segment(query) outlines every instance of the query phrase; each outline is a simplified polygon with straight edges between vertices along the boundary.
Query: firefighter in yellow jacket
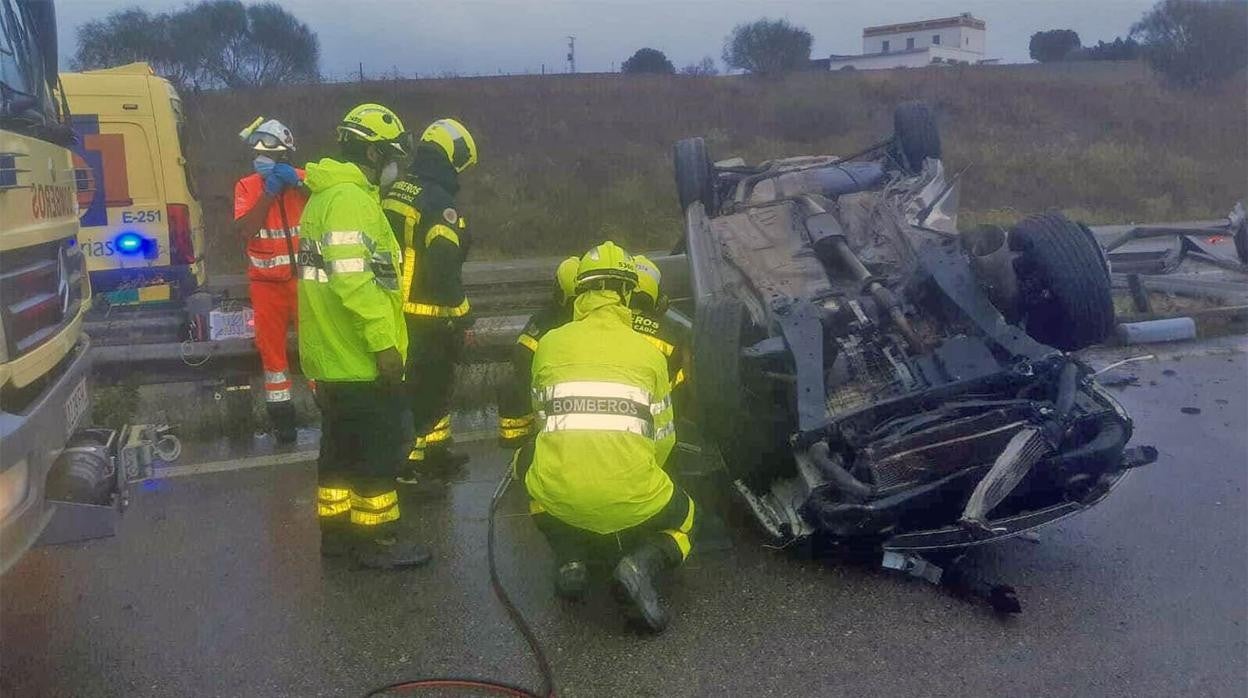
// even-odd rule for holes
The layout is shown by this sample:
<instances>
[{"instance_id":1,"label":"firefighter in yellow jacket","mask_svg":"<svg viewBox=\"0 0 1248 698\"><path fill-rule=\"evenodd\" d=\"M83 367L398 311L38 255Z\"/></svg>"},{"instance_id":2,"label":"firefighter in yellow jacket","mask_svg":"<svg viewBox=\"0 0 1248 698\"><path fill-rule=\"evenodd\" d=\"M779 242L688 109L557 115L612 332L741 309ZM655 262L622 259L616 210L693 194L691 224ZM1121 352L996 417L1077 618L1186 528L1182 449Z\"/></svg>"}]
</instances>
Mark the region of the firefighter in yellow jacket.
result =
<instances>
[{"instance_id":1,"label":"firefighter in yellow jacket","mask_svg":"<svg viewBox=\"0 0 1248 698\"><path fill-rule=\"evenodd\" d=\"M499 422L499 445L504 448L516 449L527 443L536 432L536 415L533 409L530 392L532 360L540 340L546 333L572 320L572 303L575 297L575 279L580 260L576 257L568 257L559 264L555 273L555 287L549 301L529 318L513 346L511 360L513 370L511 380L502 386L498 398Z\"/></svg>"},{"instance_id":2,"label":"firefighter in yellow jacket","mask_svg":"<svg viewBox=\"0 0 1248 698\"><path fill-rule=\"evenodd\" d=\"M450 401L455 367L461 354L466 329L471 326L470 306L463 287L462 268L471 244L467 222L454 205L461 174L477 162L477 146L470 132L455 119L441 118L424 130L407 171L388 191L382 205L405 254L400 287L409 338L409 352L406 377L415 438L399 481L412 484L433 473L460 465L467 459L451 451Z\"/></svg>"},{"instance_id":3,"label":"firefighter in yellow jacket","mask_svg":"<svg viewBox=\"0 0 1248 698\"><path fill-rule=\"evenodd\" d=\"M532 501L533 519L550 543L556 558L555 593L572 599L584 594L588 582L586 557L603 542L624 553L613 571L613 590L632 620L657 633L667 625L668 614L654 584L662 572L680 565L690 552L695 510L694 501L675 485L661 466L675 444L666 358L633 329L628 300L637 283L637 271L630 255L609 240L587 252L578 266L574 320L547 333L538 344L532 366L532 386L540 427L529 455L523 448L517 461Z\"/></svg>"},{"instance_id":4,"label":"firefighter in yellow jacket","mask_svg":"<svg viewBox=\"0 0 1248 698\"><path fill-rule=\"evenodd\" d=\"M316 381L316 397L322 413L322 433L318 463L318 510L324 556L353 554L364 567L387 568L423 564L431 558L426 550L405 538L398 526L401 512L392 474L403 457L401 387L407 342L397 270L402 254L379 204L379 188L397 175L397 164L410 148L401 122L393 112L378 104L363 104L351 110L337 127L340 159L326 158L307 165L306 184L311 193L300 220L298 303L299 352L304 375Z\"/></svg>"}]
</instances>

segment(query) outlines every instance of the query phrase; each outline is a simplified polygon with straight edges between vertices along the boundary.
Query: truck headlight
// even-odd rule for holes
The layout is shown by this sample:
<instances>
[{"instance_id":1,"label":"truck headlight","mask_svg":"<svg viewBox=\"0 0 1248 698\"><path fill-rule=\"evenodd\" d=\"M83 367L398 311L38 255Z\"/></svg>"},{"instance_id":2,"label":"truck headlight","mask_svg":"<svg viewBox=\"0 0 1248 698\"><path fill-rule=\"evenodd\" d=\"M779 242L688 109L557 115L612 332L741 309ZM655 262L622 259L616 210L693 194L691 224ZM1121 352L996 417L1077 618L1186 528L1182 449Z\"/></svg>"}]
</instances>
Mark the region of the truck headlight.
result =
<instances>
[{"instance_id":1,"label":"truck headlight","mask_svg":"<svg viewBox=\"0 0 1248 698\"><path fill-rule=\"evenodd\" d=\"M24 501L27 495L29 482L29 466L28 459L24 457L4 471L0 471L0 520L4 519Z\"/></svg>"}]
</instances>

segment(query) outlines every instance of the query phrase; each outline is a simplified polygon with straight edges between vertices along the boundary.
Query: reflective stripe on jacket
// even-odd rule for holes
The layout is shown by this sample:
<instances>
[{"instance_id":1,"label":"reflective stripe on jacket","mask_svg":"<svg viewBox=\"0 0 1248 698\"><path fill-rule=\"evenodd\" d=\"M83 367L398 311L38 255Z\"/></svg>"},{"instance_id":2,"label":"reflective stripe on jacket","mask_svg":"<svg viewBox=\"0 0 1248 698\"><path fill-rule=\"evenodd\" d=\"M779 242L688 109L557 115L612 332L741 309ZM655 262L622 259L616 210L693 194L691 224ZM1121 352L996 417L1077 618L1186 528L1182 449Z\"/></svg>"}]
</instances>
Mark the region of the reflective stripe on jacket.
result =
<instances>
[{"instance_id":1,"label":"reflective stripe on jacket","mask_svg":"<svg viewBox=\"0 0 1248 698\"><path fill-rule=\"evenodd\" d=\"M598 533L609 534L640 524L662 509L673 494L673 483L662 467L676 442L665 356L632 330L631 313L609 290L582 293L575 302L575 320L547 333L539 343L532 364L532 390L539 426L532 465L525 478L530 496L548 512L568 524Z\"/></svg>"},{"instance_id":2,"label":"reflective stripe on jacket","mask_svg":"<svg viewBox=\"0 0 1248 698\"><path fill-rule=\"evenodd\" d=\"M374 353L395 346L406 361L407 334L402 312L402 297L398 290L397 269L401 261L401 251L381 209L376 186L370 184L356 165L327 158L308 165L306 182L312 193L301 219L299 302L299 352L304 374L315 380L338 381L366 381L378 378Z\"/></svg>"},{"instance_id":3,"label":"reflective stripe on jacket","mask_svg":"<svg viewBox=\"0 0 1248 698\"><path fill-rule=\"evenodd\" d=\"M253 281L285 281L295 278L301 216L308 197L302 188L287 188L270 204L261 228L248 242L246 251L248 259L248 278ZM238 220L252 210L261 200L264 193L264 183L259 174L253 173L237 180L234 191L234 219ZM301 179L305 177L305 171L296 169Z\"/></svg>"}]
</instances>

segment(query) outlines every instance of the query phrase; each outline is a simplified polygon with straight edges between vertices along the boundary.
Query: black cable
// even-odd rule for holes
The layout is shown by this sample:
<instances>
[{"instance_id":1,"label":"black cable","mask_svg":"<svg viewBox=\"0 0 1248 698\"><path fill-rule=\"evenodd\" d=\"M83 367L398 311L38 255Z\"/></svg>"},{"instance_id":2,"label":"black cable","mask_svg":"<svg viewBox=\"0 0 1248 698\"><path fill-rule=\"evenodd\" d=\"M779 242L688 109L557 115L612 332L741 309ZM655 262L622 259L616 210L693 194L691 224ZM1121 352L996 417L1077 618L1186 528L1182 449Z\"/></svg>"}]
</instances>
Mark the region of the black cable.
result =
<instances>
[{"instance_id":1,"label":"black cable","mask_svg":"<svg viewBox=\"0 0 1248 698\"><path fill-rule=\"evenodd\" d=\"M432 690L436 689L457 688L487 691L517 698L554 698L556 694L553 672L540 642L521 612L515 605L503 585L497 571L495 549L495 525L497 508L512 479L510 463L491 500L488 517L487 552L490 578L492 589L513 623L524 638L537 664L543 683L541 693L536 693L516 685L489 680L455 677L418 679L396 683L370 690L363 698L381 696L391 692L407 692L425 689Z\"/></svg>"}]
</instances>

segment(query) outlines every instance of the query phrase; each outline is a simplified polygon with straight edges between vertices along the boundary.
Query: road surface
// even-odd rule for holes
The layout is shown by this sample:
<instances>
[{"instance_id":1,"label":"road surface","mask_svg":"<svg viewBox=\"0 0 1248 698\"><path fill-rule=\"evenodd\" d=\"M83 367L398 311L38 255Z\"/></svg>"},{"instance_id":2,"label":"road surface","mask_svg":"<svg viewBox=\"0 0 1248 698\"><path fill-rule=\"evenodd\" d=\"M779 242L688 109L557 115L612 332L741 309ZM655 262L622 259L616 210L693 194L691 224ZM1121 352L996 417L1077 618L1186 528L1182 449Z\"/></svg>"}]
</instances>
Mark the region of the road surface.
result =
<instances>
[{"instance_id":1,"label":"road surface","mask_svg":"<svg viewBox=\"0 0 1248 698\"><path fill-rule=\"evenodd\" d=\"M1243 353L1214 353L1133 365L1139 384L1115 390L1137 420L1136 443L1156 444L1161 460L1131 475L1101 507L1042 531L1040 541L1014 540L976 554L979 565L1019 588L1024 614L1004 620L917 582L765 548L751 530L734 530L732 549L694 557L669 595L678 612L668 633L653 639L626 631L604 593L577 607L560 604L549 593L549 552L525 516L521 497L509 496L499 526L502 576L547 647L564 696L810 695L903 696L1043 695L1048 696L1243 696L1248 689L1248 361ZM313 467L295 464L161 480L141 489L116 539L32 551L0 584L0 694L8 696L355 696L376 685L428 675L492 676L537 687L533 665L488 589L485 559L486 505L504 464L498 451L477 445L469 472L445 497L408 507L438 555L430 568L390 573L358 571L317 558Z\"/></svg>"}]
</instances>

